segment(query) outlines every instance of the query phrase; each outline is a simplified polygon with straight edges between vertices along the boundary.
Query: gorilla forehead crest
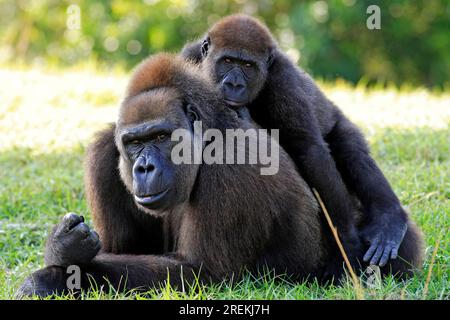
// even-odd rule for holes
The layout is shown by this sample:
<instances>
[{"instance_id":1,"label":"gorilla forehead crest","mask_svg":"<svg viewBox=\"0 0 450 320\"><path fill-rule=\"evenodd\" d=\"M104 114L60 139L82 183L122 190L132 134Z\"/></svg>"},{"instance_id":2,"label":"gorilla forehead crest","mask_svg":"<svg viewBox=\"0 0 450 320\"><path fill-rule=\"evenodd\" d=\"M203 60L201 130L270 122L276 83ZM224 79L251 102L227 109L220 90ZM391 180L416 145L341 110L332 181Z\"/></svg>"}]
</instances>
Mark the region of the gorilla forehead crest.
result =
<instances>
[{"instance_id":1,"label":"gorilla forehead crest","mask_svg":"<svg viewBox=\"0 0 450 320\"><path fill-rule=\"evenodd\" d=\"M263 55L267 53L267 49L275 47L275 41L267 27L254 18L246 15L239 14L237 15L232 15L221 20L214 25L210 30L208 34L213 44L221 48L237 48L247 50L254 53L258 53Z\"/></svg>"},{"instance_id":2,"label":"gorilla forehead crest","mask_svg":"<svg viewBox=\"0 0 450 320\"><path fill-rule=\"evenodd\" d=\"M118 124L125 125L142 121L149 117L151 118L169 111L171 101L185 97L193 97L200 94L204 97L215 93L213 83L202 73L198 66L191 63L175 55L163 53L153 56L145 60L135 69L128 86L125 97L119 112L120 115ZM202 100L201 96L198 100Z\"/></svg>"},{"instance_id":3,"label":"gorilla forehead crest","mask_svg":"<svg viewBox=\"0 0 450 320\"><path fill-rule=\"evenodd\" d=\"M202 77L199 67L175 55L163 53L155 55L143 61L135 70L130 80L126 93L126 98L130 98L152 89L164 87L174 87L178 89L192 89L195 90L204 86L208 79L207 77ZM192 86L188 88L184 84L188 83Z\"/></svg>"}]
</instances>

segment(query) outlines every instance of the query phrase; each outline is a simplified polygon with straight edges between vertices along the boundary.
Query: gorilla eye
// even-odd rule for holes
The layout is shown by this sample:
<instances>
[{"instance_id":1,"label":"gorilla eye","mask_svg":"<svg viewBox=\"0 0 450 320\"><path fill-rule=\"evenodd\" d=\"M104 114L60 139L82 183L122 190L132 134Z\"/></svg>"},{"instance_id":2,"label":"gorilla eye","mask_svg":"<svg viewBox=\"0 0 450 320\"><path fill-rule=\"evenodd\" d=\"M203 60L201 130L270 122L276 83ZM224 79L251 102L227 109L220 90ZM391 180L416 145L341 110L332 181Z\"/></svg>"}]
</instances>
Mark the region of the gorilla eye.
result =
<instances>
[{"instance_id":1,"label":"gorilla eye","mask_svg":"<svg viewBox=\"0 0 450 320\"><path fill-rule=\"evenodd\" d=\"M226 57L224 61L227 63L231 63L231 59L227 58Z\"/></svg>"},{"instance_id":2,"label":"gorilla eye","mask_svg":"<svg viewBox=\"0 0 450 320\"><path fill-rule=\"evenodd\" d=\"M128 143L131 144L135 145L140 144L140 141L138 140L133 140Z\"/></svg>"},{"instance_id":3,"label":"gorilla eye","mask_svg":"<svg viewBox=\"0 0 450 320\"><path fill-rule=\"evenodd\" d=\"M253 66L251 63L247 63L246 62L245 67L250 68Z\"/></svg>"},{"instance_id":4,"label":"gorilla eye","mask_svg":"<svg viewBox=\"0 0 450 320\"><path fill-rule=\"evenodd\" d=\"M164 141L168 136L167 134L161 133L163 134L158 134L156 138L157 141L160 142Z\"/></svg>"}]
</instances>

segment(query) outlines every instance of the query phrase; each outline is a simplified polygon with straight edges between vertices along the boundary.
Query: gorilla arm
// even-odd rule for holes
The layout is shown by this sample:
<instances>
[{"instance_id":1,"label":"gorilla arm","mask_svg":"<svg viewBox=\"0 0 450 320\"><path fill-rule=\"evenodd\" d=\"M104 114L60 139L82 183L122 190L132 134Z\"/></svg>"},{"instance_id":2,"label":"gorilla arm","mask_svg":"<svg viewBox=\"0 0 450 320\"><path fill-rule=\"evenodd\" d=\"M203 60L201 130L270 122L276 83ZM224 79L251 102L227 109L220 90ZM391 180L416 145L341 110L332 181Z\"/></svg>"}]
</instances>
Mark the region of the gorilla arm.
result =
<instances>
[{"instance_id":1,"label":"gorilla arm","mask_svg":"<svg viewBox=\"0 0 450 320\"><path fill-rule=\"evenodd\" d=\"M341 176L346 186L360 201L364 213L363 222L359 229L363 240L370 244L364 257L364 261L374 265L385 266L389 260L397 258L399 248L407 231L408 217L389 183L375 161L371 156L366 140L358 127L351 122L332 102L328 100L314 82L310 76L305 73L300 73L302 88L312 99L311 104L314 109L320 128Z\"/></svg>"},{"instance_id":2,"label":"gorilla arm","mask_svg":"<svg viewBox=\"0 0 450 320\"><path fill-rule=\"evenodd\" d=\"M383 266L391 259L397 258L399 248L407 231L408 217L388 182L370 154L364 138L357 127L339 113L340 119L329 135L329 143L331 151L338 167L346 183L357 196L364 207L367 216L362 228L361 234L364 240L370 243L370 247L364 256L364 261Z\"/></svg>"},{"instance_id":3,"label":"gorilla arm","mask_svg":"<svg viewBox=\"0 0 450 320\"><path fill-rule=\"evenodd\" d=\"M89 263L80 266L81 271L80 288L75 289L87 289L93 286L108 291L108 287L119 291L121 290L126 292L130 290L148 291L149 289L161 286L165 281L169 281L171 286L180 288L184 285L191 285L196 283L197 279L208 279L203 269L200 273L201 268L188 263L179 258L172 256L138 255L127 255L99 254ZM43 297L56 293L60 294L64 293L68 294L68 283L71 274L67 272L65 267L57 266L49 266L40 270L28 277L19 289L17 295L17 299L26 296L37 295Z\"/></svg>"},{"instance_id":4,"label":"gorilla arm","mask_svg":"<svg viewBox=\"0 0 450 320\"><path fill-rule=\"evenodd\" d=\"M347 250L349 255L355 257L362 256L361 252L354 252L353 248L360 248L360 241L356 229L354 218L355 209L350 199L348 191L334 161L326 143L322 136L317 118L316 118L308 96L301 88L301 77L300 72L282 52L276 51L268 76L265 87L255 101L251 102L250 112L253 119L266 128L280 128L280 135L281 143L297 165L303 177L310 186L317 189L330 213Z\"/></svg>"}]
</instances>

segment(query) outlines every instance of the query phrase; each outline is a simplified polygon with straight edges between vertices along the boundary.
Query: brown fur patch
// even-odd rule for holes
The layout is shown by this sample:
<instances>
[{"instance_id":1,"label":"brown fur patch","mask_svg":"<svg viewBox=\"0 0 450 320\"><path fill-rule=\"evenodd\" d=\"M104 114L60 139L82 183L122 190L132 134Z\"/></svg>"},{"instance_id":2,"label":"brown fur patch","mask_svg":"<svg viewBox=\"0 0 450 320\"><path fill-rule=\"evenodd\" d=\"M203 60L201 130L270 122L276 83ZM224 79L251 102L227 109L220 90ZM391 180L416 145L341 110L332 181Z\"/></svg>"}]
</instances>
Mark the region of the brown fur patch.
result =
<instances>
[{"instance_id":1,"label":"brown fur patch","mask_svg":"<svg viewBox=\"0 0 450 320\"><path fill-rule=\"evenodd\" d=\"M211 40L214 45L220 48L236 48L259 54L266 54L268 48L272 48L276 46L275 41L267 27L256 19L246 15L239 14L226 17L215 24L208 33Z\"/></svg>"},{"instance_id":2,"label":"brown fur patch","mask_svg":"<svg viewBox=\"0 0 450 320\"><path fill-rule=\"evenodd\" d=\"M171 82L174 71L174 64L181 63L175 56L164 53L150 57L139 64L135 70L129 82L126 96L131 97L148 90L152 88L164 86Z\"/></svg>"},{"instance_id":3,"label":"brown fur patch","mask_svg":"<svg viewBox=\"0 0 450 320\"><path fill-rule=\"evenodd\" d=\"M197 79L202 76L197 66L176 55L167 53L160 53L148 58L139 64L135 70L130 80L126 93L126 97L129 98L154 88L163 87L178 87L181 81L182 82L186 83L187 79L179 79L182 77ZM207 81L206 76L201 80Z\"/></svg>"},{"instance_id":4,"label":"brown fur patch","mask_svg":"<svg viewBox=\"0 0 450 320\"><path fill-rule=\"evenodd\" d=\"M144 122L149 119L154 119L165 116L165 115L170 109L170 104L181 96L175 88L163 87L162 88L154 89L150 92L144 92L136 96L133 96L127 100L122 105L119 112L119 125L125 126Z\"/></svg>"}]
</instances>

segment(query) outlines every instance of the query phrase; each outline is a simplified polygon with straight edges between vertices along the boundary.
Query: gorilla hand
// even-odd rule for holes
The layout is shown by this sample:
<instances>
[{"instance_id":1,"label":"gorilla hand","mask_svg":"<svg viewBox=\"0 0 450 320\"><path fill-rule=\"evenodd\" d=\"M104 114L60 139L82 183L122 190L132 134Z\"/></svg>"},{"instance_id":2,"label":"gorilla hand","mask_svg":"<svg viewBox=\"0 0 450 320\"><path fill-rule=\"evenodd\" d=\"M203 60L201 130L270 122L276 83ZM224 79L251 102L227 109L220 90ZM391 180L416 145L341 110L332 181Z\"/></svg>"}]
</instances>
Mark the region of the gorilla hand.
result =
<instances>
[{"instance_id":1,"label":"gorilla hand","mask_svg":"<svg viewBox=\"0 0 450 320\"><path fill-rule=\"evenodd\" d=\"M99 251L101 246L98 234L87 226L84 222L84 218L73 213L67 213L62 219L60 223L56 226L47 241L44 259L47 266L53 265L56 266L66 266L74 264L81 264L90 262L95 257Z\"/></svg>"},{"instance_id":2,"label":"gorilla hand","mask_svg":"<svg viewBox=\"0 0 450 320\"><path fill-rule=\"evenodd\" d=\"M396 259L398 255L398 250L402 242L407 230L407 224L406 215L403 211L402 214L377 214L371 215L376 217L373 221L362 228L361 235L364 240L369 243L369 248L363 259L366 263L370 260L370 265L378 265L382 267L386 265L389 259Z\"/></svg>"}]
</instances>

